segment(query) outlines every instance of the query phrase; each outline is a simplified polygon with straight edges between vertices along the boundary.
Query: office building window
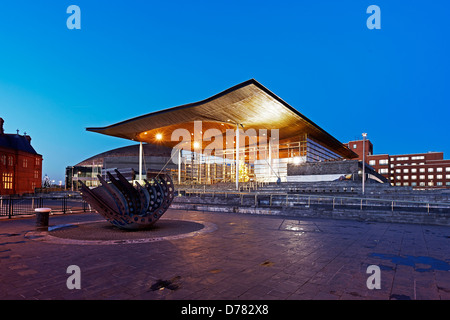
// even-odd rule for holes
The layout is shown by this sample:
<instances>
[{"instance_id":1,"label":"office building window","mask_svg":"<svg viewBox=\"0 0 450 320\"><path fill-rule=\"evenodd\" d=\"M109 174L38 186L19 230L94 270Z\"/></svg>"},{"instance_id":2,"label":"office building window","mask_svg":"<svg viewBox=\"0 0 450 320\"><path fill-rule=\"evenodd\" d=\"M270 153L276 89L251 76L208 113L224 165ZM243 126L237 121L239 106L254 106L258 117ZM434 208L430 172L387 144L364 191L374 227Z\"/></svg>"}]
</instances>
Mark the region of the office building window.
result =
<instances>
[{"instance_id":1,"label":"office building window","mask_svg":"<svg viewBox=\"0 0 450 320\"><path fill-rule=\"evenodd\" d=\"M434 179L434 175L428 175L428 179L431 179L429 180Z\"/></svg>"},{"instance_id":2,"label":"office building window","mask_svg":"<svg viewBox=\"0 0 450 320\"><path fill-rule=\"evenodd\" d=\"M397 160L398 161L402 161L409 160L409 157L397 157L396 161Z\"/></svg>"},{"instance_id":3,"label":"office building window","mask_svg":"<svg viewBox=\"0 0 450 320\"><path fill-rule=\"evenodd\" d=\"M420 185L421 186L425 186L425 182L420 182L419 186Z\"/></svg>"},{"instance_id":4,"label":"office building window","mask_svg":"<svg viewBox=\"0 0 450 320\"><path fill-rule=\"evenodd\" d=\"M420 168L419 171L421 172L425 172L425 168Z\"/></svg>"},{"instance_id":5,"label":"office building window","mask_svg":"<svg viewBox=\"0 0 450 320\"><path fill-rule=\"evenodd\" d=\"M410 158L412 159L410 160L422 160L426 158L423 156L414 156Z\"/></svg>"},{"instance_id":6,"label":"office building window","mask_svg":"<svg viewBox=\"0 0 450 320\"><path fill-rule=\"evenodd\" d=\"M408 182L404 182L403 185L404 186L409 186L409 183Z\"/></svg>"},{"instance_id":7,"label":"office building window","mask_svg":"<svg viewBox=\"0 0 450 320\"><path fill-rule=\"evenodd\" d=\"M434 186L434 184L431 180L429 183L428 181L428 186Z\"/></svg>"},{"instance_id":8,"label":"office building window","mask_svg":"<svg viewBox=\"0 0 450 320\"><path fill-rule=\"evenodd\" d=\"M409 169L403 169L403 173L409 173Z\"/></svg>"},{"instance_id":9,"label":"office building window","mask_svg":"<svg viewBox=\"0 0 450 320\"><path fill-rule=\"evenodd\" d=\"M404 176L403 177L404 180L408 180L409 178L410 177L406 175Z\"/></svg>"},{"instance_id":10,"label":"office building window","mask_svg":"<svg viewBox=\"0 0 450 320\"><path fill-rule=\"evenodd\" d=\"M376 165L376 160L369 160L369 165L374 166L372 165Z\"/></svg>"},{"instance_id":11,"label":"office building window","mask_svg":"<svg viewBox=\"0 0 450 320\"><path fill-rule=\"evenodd\" d=\"M437 182L436 184L437 186L441 186L444 184L441 182Z\"/></svg>"},{"instance_id":12,"label":"office building window","mask_svg":"<svg viewBox=\"0 0 450 320\"><path fill-rule=\"evenodd\" d=\"M386 168L381 168L383 169L379 169L379 173L382 174L388 174L388 171L390 171Z\"/></svg>"},{"instance_id":13,"label":"office building window","mask_svg":"<svg viewBox=\"0 0 450 320\"><path fill-rule=\"evenodd\" d=\"M428 168L428 172L434 172L434 168Z\"/></svg>"},{"instance_id":14,"label":"office building window","mask_svg":"<svg viewBox=\"0 0 450 320\"><path fill-rule=\"evenodd\" d=\"M443 170L443 168L438 168L437 167L436 172L442 172Z\"/></svg>"},{"instance_id":15,"label":"office building window","mask_svg":"<svg viewBox=\"0 0 450 320\"><path fill-rule=\"evenodd\" d=\"M419 179L424 180L425 179L425 175L421 175L420 174Z\"/></svg>"},{"instance_id":16,"label":"office building window","mask_svg":"<svg viewBox=\"0 0 450 320\"><path fill-rule=\"evenodd\" d=\"M411 173L416 173L417 171L416 167L415 169L414 167L412 170L411 168Z\"/></svg>"},{"instance_id":17,"label":"office building window","mask_svg":"<svg viewBox=\"0 0 450 320\"><path fill-rule=\"evenodd\" d=\"M13 166L14 159L13 156L8 156L8 166Z\"/></svg>"},{"instance_id":18,"label":"office building window","mask_svg":"<svg viewBox=\"0 0 450 320\"><path fill-rule=\"evenodd\" d=\"M411 185L412 186L417 186L417 183L416 182L412 182Z\"/></svg>"},{"instance_id":19,"label":"office building window","mask_svg":"<svg viewBox=\"0 0 450 320\"><path fill-rule=\"evenodd\" d=\"M450 179L450 174L446 174L445 178L446 176L446 179Z\"/></svg>"},{"instance_id":20,"label":"office building window","mask_svg":"<svg viewBox=\"0 0 450 320\"><path fill-rule=\"evenodd\" d=\"M438 175L437 174L436 179L442 179L443 177L443 175Z\"/></svg>"},{"instance_id":21,"label":"office building window","mask_svg":"<svg viewBox=\"0 0 450 320\"><path fill-rule=\"evenodd\" d=\"M412 175L411 178L413 180L417 179L417 176L416 175Z\"/></svg>"},{"instance_id":22,"label":"office building window","mask_svg":"<svg viewBox=\"0 0 450 320\"><path fill-rule=\"evenodd\" d=\"M450 172L450 167L446 167L445 170L446 172Z\"/></svg>"},{"instance_id":23,"label":"office building window","mask_svg":"<svg viewBox=\"0 0 450 320\"><path fill-rule=\"evenodd\" d=\"M388 159L381 159L380 161L379 159L379 164L382 165L387 165L388 163Z\"/></svg>"}]
</instances>

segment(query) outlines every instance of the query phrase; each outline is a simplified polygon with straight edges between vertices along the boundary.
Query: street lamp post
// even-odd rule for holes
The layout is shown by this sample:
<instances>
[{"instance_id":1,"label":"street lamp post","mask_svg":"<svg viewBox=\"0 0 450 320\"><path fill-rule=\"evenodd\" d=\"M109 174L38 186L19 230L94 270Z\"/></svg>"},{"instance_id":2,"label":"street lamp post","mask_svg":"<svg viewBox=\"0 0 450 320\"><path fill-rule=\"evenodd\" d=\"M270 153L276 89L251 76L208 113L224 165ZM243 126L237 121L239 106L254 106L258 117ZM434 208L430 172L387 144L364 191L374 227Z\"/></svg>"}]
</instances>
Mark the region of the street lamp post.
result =
<instances>
[{"instance_id":1,"label":"street lamp post","mask_svg":"<svg viewBox=\"0 0 450 320\"><path fill-rule=\"evenodd\" d=\"M363 153L362 170L362 193L364 196L365 192L365 158L365 141L367 134L368 133L362 133L363 139Z\"/></svg>"}]
</instances>

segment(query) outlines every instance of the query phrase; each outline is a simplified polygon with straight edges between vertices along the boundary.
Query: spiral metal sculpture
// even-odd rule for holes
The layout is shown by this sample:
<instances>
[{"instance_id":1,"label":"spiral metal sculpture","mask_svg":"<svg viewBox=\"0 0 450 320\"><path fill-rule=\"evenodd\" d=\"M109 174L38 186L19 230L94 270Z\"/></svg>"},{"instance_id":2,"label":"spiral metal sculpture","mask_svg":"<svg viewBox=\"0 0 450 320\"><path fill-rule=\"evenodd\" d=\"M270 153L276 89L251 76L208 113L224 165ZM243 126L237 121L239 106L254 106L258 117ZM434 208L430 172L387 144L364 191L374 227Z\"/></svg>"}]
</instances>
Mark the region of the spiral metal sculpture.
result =
<instances>
[{"instance_id":1,"label":"spiral metal sculpture","mask_svg":"<svg viewBox=\"0 0 450 320\"><path fill-rule=\"evenodd\" d=\"M131 185L126 178L116 169L117 180L111 173L107 172L110 182L108 182L102 177L98 175L101 186L91 189L82 183L81 192L83 199L91 205L94 209L108 220L112 224L122 229L134 230L147 228L154 224L165 212L169 207L172 202L174 195L174 191L173 182L170 175L147 171L147 179L144 179L145 185L142 185L135 181L136 186Z\"/></svg>"}]
</instances>

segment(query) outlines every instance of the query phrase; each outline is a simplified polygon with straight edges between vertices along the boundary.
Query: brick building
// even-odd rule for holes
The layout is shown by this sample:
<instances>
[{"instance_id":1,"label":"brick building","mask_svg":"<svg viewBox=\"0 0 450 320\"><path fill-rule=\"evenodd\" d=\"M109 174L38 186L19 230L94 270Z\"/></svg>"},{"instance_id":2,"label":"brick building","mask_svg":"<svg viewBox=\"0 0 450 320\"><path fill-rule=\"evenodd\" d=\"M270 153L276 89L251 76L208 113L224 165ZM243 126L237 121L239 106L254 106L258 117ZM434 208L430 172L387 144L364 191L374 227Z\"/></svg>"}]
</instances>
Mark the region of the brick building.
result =
<instances>
[{"instance_id":1,"label":"brick building","mask_svg":"<svg viewBox=\"0 0 450 320\"><path fill-rule=\"evenodd\" d=\"M388 179L395 186L410 186L416 189L450 188L450 160L445 160L442 152L433 152L395 155L383 154L373 155L373 144L367 139L365 151L366 155L366 163L373 167L379 173ZM347 142L348 147L353 151L358 154L360 160L362 160L363 150L363 140Z\"/></svg>"},{"instance_id":2,"label":"brick building","mask_svg":"<svg viewBox=\"0 0 450 320\"><path fill-rule=\"evenodd\" d=\"M4 120L0 117L0 195L21 194L34 192L35 188L41 188L42 184L41 180L42 174L42 155L38 154L31 145L31 137L27 135L11 134L4 133L3 125Z\"/></svg>"}]
</instances>

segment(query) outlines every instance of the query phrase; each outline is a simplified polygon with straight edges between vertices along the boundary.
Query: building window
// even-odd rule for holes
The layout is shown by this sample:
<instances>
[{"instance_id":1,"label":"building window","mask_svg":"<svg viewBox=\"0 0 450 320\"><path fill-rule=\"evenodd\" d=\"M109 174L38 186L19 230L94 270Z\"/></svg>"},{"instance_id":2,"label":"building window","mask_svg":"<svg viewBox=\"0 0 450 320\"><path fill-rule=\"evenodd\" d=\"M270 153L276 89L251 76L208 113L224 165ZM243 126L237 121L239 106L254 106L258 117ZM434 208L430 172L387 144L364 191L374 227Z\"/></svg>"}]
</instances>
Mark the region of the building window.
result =
<instances>
[{"instance_id":1,"label":"building window","mask_svg":"<svg viewBox=\"0 0 450 320\"><path fill-rule=\"evenodd\" d=\"M428 168L428 172L434 172L434 168Z\"/></svg>"},{"instance_id":2,"label":"building window","mask_svg":"<svg viewBox=\"0 0 450 320\"><path fill-rule=\"evenodd\" d=\"M2 177L3 187L4 189L11 190L13 187L13 174L11 173L3 173Z\"/></svg>"},{"instance_id":3,"label":"building window","mask_svg":"<svg viewBox=\"0 0 450 320\"><path fill-rule=\"evenodd\" d=\"M411 173L416 173L417 171L416 167L415 169L414 167L412 170L411 168Z\"/></svg>"},{"instance_id":4,"label":"building window","mask_svg":"<svg viewBox=\"0 0 450 320\"><path fill-rule=\"evenodd\" d=\"M401 184L402 183L398 182L394 185L399 186L401 186Z\"/></svg>"},{"instance_id":5,"label":"building window","mask_svg":"<svg viewBox=\"0 0 450 320\"><path fill-rule=\"evenodd\" d=\"M420 168L419 171L421 172L425 172L425 168Z\"/></svg>"},{"instance_id":6,"label":"building window","mask_svg":"<svg viewBox=\"0 0 450 320\"><path fill-rule=\"evenodd\" d=\"M437 168L436 171L438 172L442 172L443 170L443 168Z\"/></svg>"},{"instance_id":7,"label":"building window","mask_svg":"<svg viewBox=\"0 0 450 320\"><path fill-rule=\"evenodd\" d=\"M26 168L28 163L28 160L27 162L28 159L23 159L23 167Z\"/></svg>"},{"instance_id":8,"label":"building window","mask_svg":"<svg viewBox=\"0 0 450 320\"><path fill-rule=\"evenodd\" d=\"M372 166L376 164L376 160L370 160L369 162L369 166L370 165Z\"/></svg>"},{"instance_id":9,"label":"building window","mask_svg":"<svg viewBox=\"0 0 450 320\"><path fill-rule=\"evenodd\" d=\"M450 174L447 174L446 177L446 179L450 179Z\"/></svg>"},{"instance_id":10,"label":"building window","mask_svg":"<svg viewBox=\"0 0 450 320\"><path fill-rule=\"evenodd\" d=\"M40 171L36 170L34 172L34 177L35 179L39 179L39 172Z\"/></svg>"},{"instance_id":11,"label":"building window","mask_svg":"<svg viewBox=\"0 0 450 320\"><path fill-rule=\"evenodd\" d=\"M0 160L0 164L5 165L6 165L6 155L1 155Z\"/></svg>"},{"instance_id":12,"label":"building window","mask_svg":"<svg viewBox=\"0 0 450 320\"><path fill-rule=\"evenodd\" d=\"M450 182L446 182L446 186L450 186Z\"/></svg>"},{"instance_id":13,"label":"building window","mask_svg":"<svg viewBox=\"0 0 450 320\"><path fill-rule=\"evenodd\" d=\"M14 160L13 156L8 156L8 166L13 166Z\"/></svg>"},{"instance_id":14,"label":"building window","mask_svg":"<svg viewBox=\"0 0 450 320\"><path fill-rule=\"evenodd\" d=\"M388 171L390 171L386 168L381 168L383 169L379 169L379 173L382 174L388 174Z\"/></svg>"},{"instance_id":15,"label":"building window","mask_svg":"<svg viewBox=\"0 0 450 320\"><path fill-rule=\"evenodd\" d=\"M436 179L442 179L443 177L443 175L438 175L437 174Z\"/></svg>"},{"instance_id":16,"label":"building window","mask_svg":"<svg viewBox=\"0 0 450 320\"><path fill-rule=\"evenodd\" d=\"M40 165L40 159L39 158L35 158L35 165L38 166Z\"/></svg>"},{"instance_id":17,"label":"building window","mask_svg":"<svg viewBox=\"0 0 450 320\"><path fill-rule=\"evenodd\" d=\"M428 179L431 179L429 180L434 179L434 175L428 175Z\"/></svg>"},{"instance_id":18,"label":"building window","mask_svg":"<svg viewBox=\"0 0 450 320\"><path fill-rule=\"evenodd\" d=\"M450 167L446 167L445 170L446 172L450 172Z\"/></svg>"},{"instance_id":19,"label":"building window","mask_svg":"<svg viewBox=\"0 0 450 320\"><path fill-rule=\"evenodd\" d=\"M417 186L417 183L416 182L412 182L411 185L412 186Z\"/></svg>"},{"instance_id":20,"label":"building window","mask_svg":"<svg viewBox=\"0 0 450 320\"><path fill-rule=\"evenodd\" d=\"M434 186L434 184L431 180L429 183L428 181L428 186Z\"/></svg>"},{"instance_id":21,"label":"building window","mask_svg":"<svg viewBox=\"0 0 450 320\"><path fill-rule=\"evenodd\" d=\"M413 160L422 160L426 158L423 156L414 156L410 158Z\"/></svg>"},{"instance_id":22,"label":"building window","mask_svg":"<svg viewBox=\"0 0 450 320\"><path fill-rule=\"evenodd\" d=\"M409 176L403 176L404 181L405 180L408 180L409 178Z\"/></svg>"},{"instance_id":23,"label":"building window","mask_svg":"<svg viewBox=\"0 0 450 320\"><path fill-rule=\"evenodd\" d=\"M404 182L403 185L404 186L409 186L409 183L408 182Z\"/></svg>"},{"instance_id":24,"label":"building window","mask_svg":"<svg viewBox=\"0 0 450 320\"><path fill-rule=\"evenodd\" d=\"M409 157L397 157L396 161L397 160L398 161L402 161L409 160Z\"/></svg>"},{"instance_id":25,"label":"building window","mask_svg":"<svg viewBox=\"0 0 450 320\"><path fill-rule=\"evenodd\" d=\"M441 182L437 182L436 184L437 186L441 186L444 184Z\"/></svg>"},{"instance_id":26,"label":"building window","mask_svg":"<svg viewBox=\"0 0 450 320\"><path fill-rule=\"evenodd\" d=\"M387 165L388 163L388 159L380 159L379 162L380 165Z\"/></svg>"},{"instance_id":27,"label":"building window","mask_svg":"<svg viewBox=\"0 0 450 320\"><path fill-rule=\"evenodd\" d=\"M412 175L411 178L412 179L414 180L418 178L417 177L416 175Z\"/></svg>"},{"instance_id":28,"label":"building window","mask_svg":"<svg viewBox=\"0 0 450 320\"><path fill-rule=\"evenodd\" d=\"M419 186L420 185L421 186L425 186L425 182L420 182Z\"/></svg>"},{"instance_id":29,"label":"building window","mask_svg":"<svg viewBox=\"0 0 450 320\"><path fill-rule=\"evenodd\" d=\"M396 169L395 172L397 173L401 173L401 169Z\"/></svg>"},{"instance_id":30,"label":"building window","mask_svg":"<svg viewBox=\"0 0 450 320\"><path fill-rule=\"evenodd\" d=\"M403 173L409 173L409 169L403 169Z\"/></svg>"},{"instance_id":31,"label":"building window","mask_svg":"<svg viewBox=\"0 0 450 320\"><path fill-rule=\"evenodd\" d=\"M401 178L401 176L396 176L396 180L400 180Z\"/></svg>"},{"instance_id":32,"label":"building window","mask_svg":"<svg viewBox=\"0 0 450 320\"><path fill-rule=\"evenodd\" d=\"M355 144L353 144L353 149L356 149L357 147L357 145Z\"/></svg>"},{"instance_id":33,"label":"building window","mask_svg":"<svg viewBox=\"0 0 450 320\"><path fill-rule=\"evenodd\" d=\"M424 180L425 179L425 175L421 175L420 174L419 179Z\"/></svg>"}]
</instances>

